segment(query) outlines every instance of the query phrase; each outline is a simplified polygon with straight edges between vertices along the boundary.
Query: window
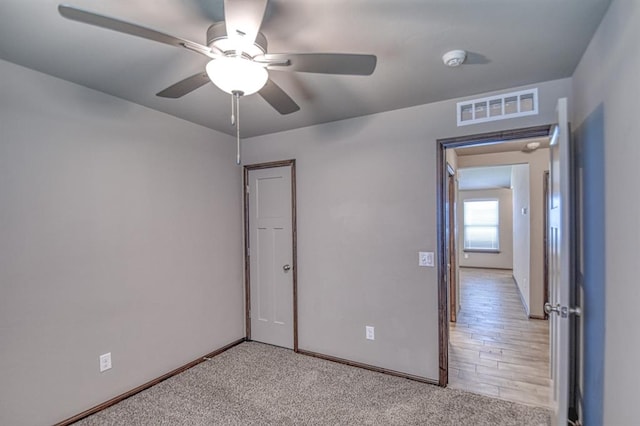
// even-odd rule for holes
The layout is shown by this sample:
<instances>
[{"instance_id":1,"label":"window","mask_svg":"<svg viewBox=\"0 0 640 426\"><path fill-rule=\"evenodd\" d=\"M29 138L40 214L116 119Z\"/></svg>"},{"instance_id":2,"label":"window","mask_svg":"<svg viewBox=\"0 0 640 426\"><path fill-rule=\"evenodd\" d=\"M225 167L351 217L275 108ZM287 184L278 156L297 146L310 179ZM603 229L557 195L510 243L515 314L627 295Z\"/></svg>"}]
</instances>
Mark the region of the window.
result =
<instances>
[{"instance_id":1,"label":"window","mask_svg":"<svg viewBox=\"0 0 640 426\"><path fill-rule=\"evenodd\" d=\"M463 209L464 215L463 225L464 227L464 250L471 251L499 251L499 203L497 199L490 200L472 200L464 201Z\"/></svg>"}]
</instances>

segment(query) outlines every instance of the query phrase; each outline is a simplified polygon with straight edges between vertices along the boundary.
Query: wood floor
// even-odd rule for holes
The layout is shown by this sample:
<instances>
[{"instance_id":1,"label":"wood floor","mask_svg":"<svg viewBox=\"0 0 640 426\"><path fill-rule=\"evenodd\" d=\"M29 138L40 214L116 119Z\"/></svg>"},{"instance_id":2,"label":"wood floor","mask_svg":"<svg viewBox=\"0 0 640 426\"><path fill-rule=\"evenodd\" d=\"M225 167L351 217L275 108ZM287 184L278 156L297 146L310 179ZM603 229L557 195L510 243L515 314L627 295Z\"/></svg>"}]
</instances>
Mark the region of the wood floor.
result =
<instances>
[{"instance_id":1,"label":"wood floor","mask_svg":"<svg viewBox=\"0 0 640 426\"><path fill-rule=\"evenodd\" d=\"M449 366L449 386L502 399L543 407L550 407L549 350L548 321L528 319L510 270L460 268L460 289L462 305L455 323L450 323Z\"/></svg>"}]
</instances>

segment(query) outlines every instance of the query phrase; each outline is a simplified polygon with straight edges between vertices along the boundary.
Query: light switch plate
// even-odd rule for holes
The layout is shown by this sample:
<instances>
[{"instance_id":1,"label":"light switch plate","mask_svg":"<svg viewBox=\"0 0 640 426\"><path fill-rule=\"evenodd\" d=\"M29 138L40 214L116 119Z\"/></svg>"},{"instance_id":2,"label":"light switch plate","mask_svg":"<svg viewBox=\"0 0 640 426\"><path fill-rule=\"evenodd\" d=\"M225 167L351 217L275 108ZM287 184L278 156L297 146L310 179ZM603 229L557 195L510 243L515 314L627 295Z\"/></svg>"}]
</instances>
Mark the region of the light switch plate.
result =
<instances>
[{"instance_id":1,"label":"light switch plate","mask_svg":"<svg viewBox=\"0 0 640 426\"><path fill-rule=\"evenodd\" d=\"M434 253L432 252L419 252L419 266L430 267L434 267Z\"/></svg>"}]
</instances>

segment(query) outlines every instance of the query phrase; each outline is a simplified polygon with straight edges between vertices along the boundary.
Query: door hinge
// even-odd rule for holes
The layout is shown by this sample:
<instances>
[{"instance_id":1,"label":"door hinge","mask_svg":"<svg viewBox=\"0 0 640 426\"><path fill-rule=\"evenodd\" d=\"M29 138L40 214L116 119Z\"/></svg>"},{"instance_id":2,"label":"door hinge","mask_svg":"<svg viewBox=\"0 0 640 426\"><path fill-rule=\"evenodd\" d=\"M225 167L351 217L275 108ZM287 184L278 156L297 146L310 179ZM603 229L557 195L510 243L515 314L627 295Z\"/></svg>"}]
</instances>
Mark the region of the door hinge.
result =
<instances>
[{"instance_id":1,"label":"door hinge","mask_svg":"<svg viewBox=\"0 0 640 426\"><path fill-rule=\"evenodd\" d=\"M251 310L248 310L248 317L251 318Z\"/></svg>"},{"instance_id":2,"label":"door hinge","mask_svg":"<svg viewBox=\"0 0 640 426\"><path fill-rule=\"evenodd\" d=\"M246 185L246 193L249 194L250 192L250 186L248 185Z\"/></svg>"}]
</instances>

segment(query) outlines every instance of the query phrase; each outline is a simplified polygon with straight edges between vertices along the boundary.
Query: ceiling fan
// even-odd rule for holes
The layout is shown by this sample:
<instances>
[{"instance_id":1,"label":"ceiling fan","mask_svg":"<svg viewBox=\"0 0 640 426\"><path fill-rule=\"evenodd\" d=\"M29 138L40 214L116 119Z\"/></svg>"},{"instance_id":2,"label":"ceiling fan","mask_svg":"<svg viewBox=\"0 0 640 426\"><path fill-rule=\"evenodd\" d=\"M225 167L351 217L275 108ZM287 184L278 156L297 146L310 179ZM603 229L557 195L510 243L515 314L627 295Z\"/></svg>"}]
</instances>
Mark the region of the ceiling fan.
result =
<instances>
[{"instance_id":1,"label":"ceiling fan","mask_svg":"<svg viewBox=\"0 0 640 426\"><path fill-rule=\"evenodd\" d=\"M375 55L336 53L267 53L267 38L260 31L268 0L224 0L224 21L213 23L208 29L206 35L206 45L166 34L143 26L63 4L58 6L59 13L65 18L186 49L205 56L210 59L204 70L188 77L157 93L160 98L179 98L212 81L220 89L232 95L232 123L236 126L238 143L237 163L239 164L239 139L238 106L240 97L257 93L281 114L289 114L301 109L293 99L269 78L268 69L314 73L352 75L371 75L375 69L377 60Z\"/></svg>"}]
</instances>

